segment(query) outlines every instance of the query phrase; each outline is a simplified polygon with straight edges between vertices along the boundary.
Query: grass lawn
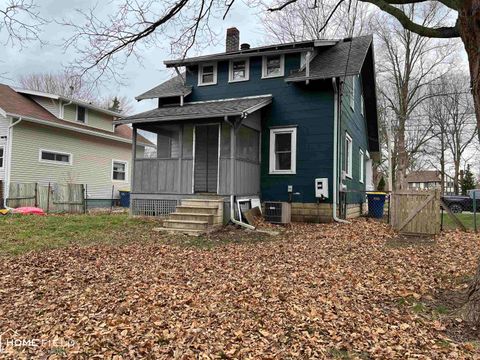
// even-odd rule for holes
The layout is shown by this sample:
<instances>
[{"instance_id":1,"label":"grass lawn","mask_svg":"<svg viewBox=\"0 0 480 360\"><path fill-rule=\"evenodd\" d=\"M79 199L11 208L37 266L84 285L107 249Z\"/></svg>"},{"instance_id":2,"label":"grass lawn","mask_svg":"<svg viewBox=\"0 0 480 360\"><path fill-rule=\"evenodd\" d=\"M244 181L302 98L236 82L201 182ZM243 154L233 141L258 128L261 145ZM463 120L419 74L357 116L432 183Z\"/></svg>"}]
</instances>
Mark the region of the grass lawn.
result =
<instances>
[{"instance_id":1,"label":"grass lawn","mask_svg":"<svg viewBox=\"0 0 480 360\"><path fill-rule=\"evenodd\" d=\"M28 358L189 359L193 358L226 359L401 359L408 358L457 359L479 358L479 331L459 321L456 311L464 301L466 286L477 265L480 236L469 232L447 232L429 241L406 241L395 234L386 224L366 219L355 220L349 224L292 224L272 238L254 232L228 227L205 237L192 238L155 232L156 221L129 218L125 215L80 215L74 216L22 217L0 217L0 332L10 328L21 339L47 339L38 347L6 347L6 358Z\"/></svg>"},{"instance_id":2,"label":"grass lawn","mask_svg":"<svg viewBox=\"0 0 480 360\"><path fill-rule=\"evenodd\" d=\"M473 230L474 228L474 217L473 213L471 213L463 212L465 213L455 214L468 230L469 229ZM456 223L452 220L448 214L444 212L443 217L444 230L445 229L449 230L448 229L452 230L457 228L457 227ZM477 230L480 230L480 214L476 213Z\"/></svg>"}]
</instances>

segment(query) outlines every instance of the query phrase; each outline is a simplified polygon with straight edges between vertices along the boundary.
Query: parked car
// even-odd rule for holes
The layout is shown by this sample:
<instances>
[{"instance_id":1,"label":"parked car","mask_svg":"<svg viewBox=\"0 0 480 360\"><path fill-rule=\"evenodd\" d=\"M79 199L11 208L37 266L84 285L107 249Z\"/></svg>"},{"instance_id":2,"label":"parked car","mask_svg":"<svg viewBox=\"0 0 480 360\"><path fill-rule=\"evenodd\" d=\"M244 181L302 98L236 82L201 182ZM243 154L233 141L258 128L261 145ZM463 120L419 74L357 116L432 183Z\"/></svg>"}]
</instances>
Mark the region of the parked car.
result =
<instances>
[{"instance_id":1,"label":"parked car","mask_svg":"<svg viewBox=\"0 0 480 360\"><path fill-rule=\"evenodd\" d=\"M476 210L480 212L480 189L473 190L468 190L466 196L457 195L449 196L445 196L442 198L444 202L453 213L461 213L464 211L473 211L473 198L475 192L476 204Z\"/></svg>"}]
</instances>

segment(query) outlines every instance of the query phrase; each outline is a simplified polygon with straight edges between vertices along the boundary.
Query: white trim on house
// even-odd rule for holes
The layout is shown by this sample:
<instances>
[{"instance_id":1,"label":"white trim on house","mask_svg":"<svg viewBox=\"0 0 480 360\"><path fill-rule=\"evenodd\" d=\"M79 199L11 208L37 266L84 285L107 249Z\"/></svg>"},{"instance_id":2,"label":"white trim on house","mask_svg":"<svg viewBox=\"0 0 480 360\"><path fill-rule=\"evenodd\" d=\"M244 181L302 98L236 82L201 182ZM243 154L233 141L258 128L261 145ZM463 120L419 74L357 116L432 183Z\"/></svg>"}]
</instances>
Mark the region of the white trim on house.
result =
<instances>
[{"instance_id":1,"label":"white trim on house","mask_svg":"<svg viewBox=\"0 0 480 360\"><path fill-rule=\"evenodd\" d=\"M229 83L239 82L248 81L249 79L250 59L248 58L244 58L246 59L231 59L229 62ZM244 62L245 64L245 76L244 78L234 79L233 76L233 63L235 63L236 62Z\"/></svg>"},{"instance_id":2,"label":"white trim on house","mask_svg":"<svg viewBox=\"0 0 480 360\"><path fill-rule=\"evenodd\" d=\"M82 124L88 125L88 108L85 107L77 104L76 106L76 110L75 121ZM80 121L78 118L78 111L79 107L81 107L85 109L85 116L84 121Z\"/></svg>"},{"instance_id":3,"label":"white trim on house","mask_svg":"<svg viewBox=\"0 0 480 360\"><path fill-rule=\"evenodd\" d=\"M198 69L198 86L202 86L215 85L217 84L217 63L215 62L211 62L209 63L205 63L199 64ZM212 66L213 68L213 78L212 82L203 82L203 77L204 73L203 72L203 68L208 66Z\"/></svg>"},{"instance_id":4,"label":"white trim on house","mask_svg":"<svg viewBox=\"0 0 480 360\"><path fill-rule=\"evenodd\" d=\"M296 164L297 142L297 126L286 126L284 127L276 127L270 129L270 135L269 158L269 174L296 174ZM276 161L275 140L277 134L291 134L291 146L290 150L291 156L291 165L289 170L282 169L276 169Z\"/></svg>"},{"instance_id":5,"label":"white trim on house","mask_svg":"<svg viewBox=\"0 0 480 360\"><path fill-rule=\"evenodd\" d=\"M72 166L73 164L73 156L71 153L67 153L67 152L48 149L41 149L43 148L39 149L39 162L42 163L53 165L68 166ZM58 161L54 160L46 160L42 158L42 153L45 153L49 153L68 156L69 161L67 162Z\"/></svg>"},{"instance_id":6,"label":"white trim on house","mask_svg":"<svg viewBox=\"0 0 480 360\"><path fill-rule=\"evenodd\" d=\"M124 160L112 159L112 163L111 180L114 182L123 183L128 182L128 161ZM123 180L115 179L114 178L114 167L115 163L124 164L125 166L125 177Z\"/></svg>"},{"instance_id":7,"label":"white trim on house","mask_svg":"<svg viewBox=\"0 0 480 360\"><path fill-rule=\"evenodd\" d=\"M345 132L345 156L344 154L345 160L345 175L350 179L352 179L353 166L353 142L352 137L347 133L349 132ZM347 158L347 154L349 155Z\"/></svg>"},{"instance_id":8,"label":"white trim on house","mask_svg":"<svg viewBox=\"0 0 480 360\"><path fill-rule=\"evenodd\" d=\"M365 160L364 153L362 149L360 149L359 152L359 181L360 183L364 183L365 162Z\"/></svg>"},{"instance_id":9,"label":"white trim on house","mask_svg":"<svg viewBox=\"0 0 480 360\"><path fill-rule=\"evenodd\" d=\"M352 110L355 111L355 100L356 86L356 82L358 75L351 76L352 82L350 94L350 101L349 103Z\"/></svg>"},{"instance_id":10,"label":"white trim on house","mask_svg":"<svg viewBox=\"0 0 480 360\"><path fill-rule=\"evenodd\" d=\"M285 58L283 54L278 54L280 55L266 55L262 56L262 74L261 78L264 79L280 77L284 77L285 67ZM267 75L267 58L272 57L277 57L279 56L280 58L280 73L275 75Z\"/></svg>"},{"instance_id":11,"label":"white trim on house","mask_svg":"<svg viewBox=\"0 0 480 360\"><path fill-rule=\"evenodd\" d=\"M364 117L365 113L365 109L364 100L363 94L361 94L361 111L360 111L362 116Z\"/></svg>"}]
</instances>

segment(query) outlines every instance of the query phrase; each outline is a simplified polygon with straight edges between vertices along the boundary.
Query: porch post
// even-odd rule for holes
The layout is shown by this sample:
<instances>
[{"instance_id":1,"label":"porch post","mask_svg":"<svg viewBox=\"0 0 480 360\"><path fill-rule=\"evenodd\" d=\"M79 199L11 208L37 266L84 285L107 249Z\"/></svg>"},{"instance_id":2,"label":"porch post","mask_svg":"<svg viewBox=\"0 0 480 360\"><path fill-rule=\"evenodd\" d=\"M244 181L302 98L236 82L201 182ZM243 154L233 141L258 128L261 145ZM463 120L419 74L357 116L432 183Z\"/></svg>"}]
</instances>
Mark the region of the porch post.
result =
<instances>
[{"instance_id":1,"label":"porch post","mask_svg":"<svg viewBox=\"0 0 480 360\"><path fill-rule=\"evenodd\" d=\"M236 151L236 133L234 125L235 124L234 120L230 123L231 127L230 132L230 173L231 177L230 182L230 195L235 195L235 180L236 178L235 173Z\"/></svg>"},{"instance_id":2,"label":"porch post","mask_svg":"<svg viewBox=\"0 0 480 360\"><path fill-rule=\"evenodd\" d=\"M131 175L130 173L131 181L131 193L133 193L135 188L134 185L135 164L137 149L137 128L135 124L132 124L132 150L131 171Z\"/></svg>"},{"instance_id":3,"label":"porch post","mask_svg":"<svg viewBox=\"0 0 480 360\"><path fill-rule=\"evenodd\" d=\"M183 134L184 128L183 124L180 125L179 134L179 155L178 164L179 168L178 172L179 176L177 180L176 178L175 180L179 185L178 193L182 193L182 185L183 181L182 170L183 150Z\"/></svg>"}]
</instances>

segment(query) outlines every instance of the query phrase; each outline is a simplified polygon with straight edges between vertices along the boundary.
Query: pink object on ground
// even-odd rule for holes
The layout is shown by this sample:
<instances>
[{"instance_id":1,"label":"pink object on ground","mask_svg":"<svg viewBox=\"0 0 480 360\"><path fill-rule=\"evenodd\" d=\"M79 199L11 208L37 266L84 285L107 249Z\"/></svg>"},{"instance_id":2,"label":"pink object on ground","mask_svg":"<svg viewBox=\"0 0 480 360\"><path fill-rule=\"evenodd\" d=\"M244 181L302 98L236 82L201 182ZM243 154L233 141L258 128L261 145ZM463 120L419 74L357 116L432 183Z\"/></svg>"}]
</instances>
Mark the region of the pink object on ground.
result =
<instances>
[{"instance_id":1,"label":"pink object on ground","mask_svg":"<svg viewBox=\"0 0 480 360\"><path fill-rule=\"evenodd\" d=\"M45 215L45 213L41 208L31 207L21 207L13 210L14 215L15 214L30 215Z\"/></svg>"}]
</instances>

